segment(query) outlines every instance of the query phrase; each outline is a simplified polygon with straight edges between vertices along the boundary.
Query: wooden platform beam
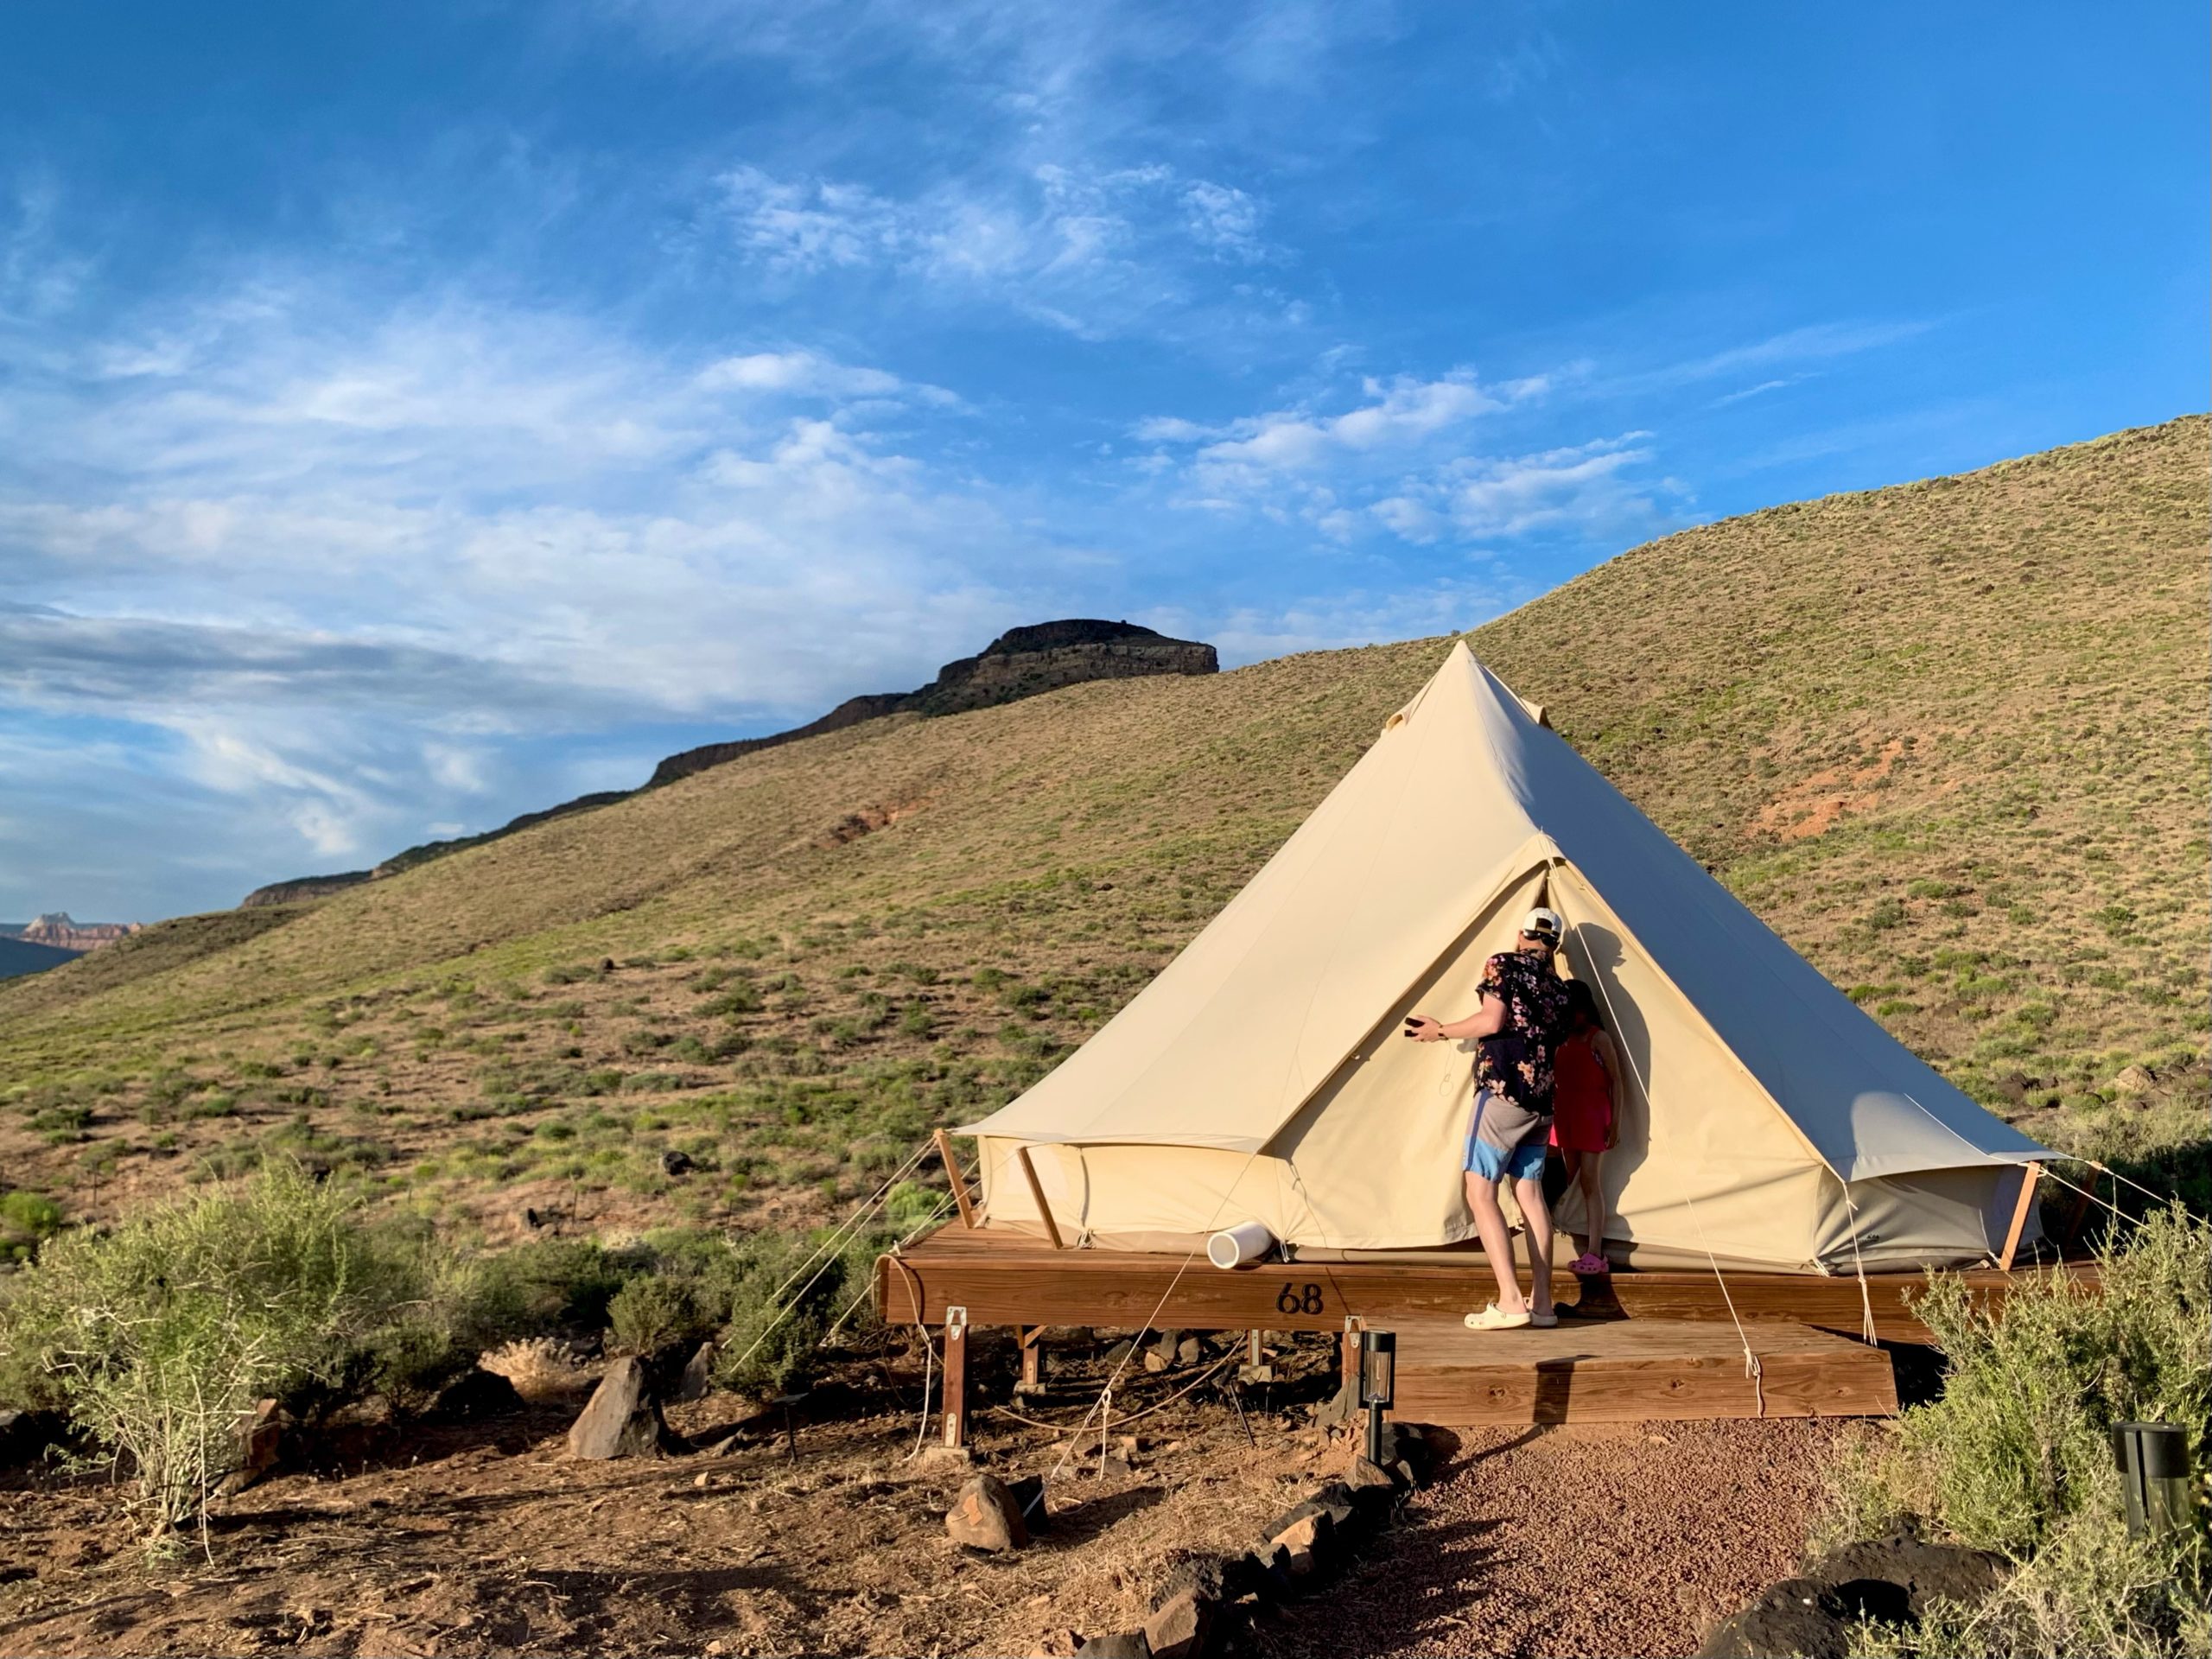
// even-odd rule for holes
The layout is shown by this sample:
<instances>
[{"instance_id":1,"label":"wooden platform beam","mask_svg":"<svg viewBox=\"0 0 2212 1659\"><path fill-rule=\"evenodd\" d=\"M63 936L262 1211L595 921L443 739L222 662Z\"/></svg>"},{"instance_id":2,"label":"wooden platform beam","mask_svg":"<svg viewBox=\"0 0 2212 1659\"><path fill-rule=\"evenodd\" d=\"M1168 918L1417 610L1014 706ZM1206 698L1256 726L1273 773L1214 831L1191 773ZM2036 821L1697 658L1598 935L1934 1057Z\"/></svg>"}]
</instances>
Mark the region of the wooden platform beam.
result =
<instances>
[{"instance_id":1,"label":"wooden platform beam","mask_svg":"<svg viewBox=\"0 0 2212 1659\"><path fill-rule=\"evenodd\" d=\"M1745 1328L1759 1364L1756 1379L1747 1373L1742 1345L1732 1325L1708 1321L1631 1320L1589 1325L1567 1320L1554 1329L1474 1333L1462 1327L1417 1325L1398 1330L1395 1416L1454 1426L1800 1416L1888 1415L1898 1409L1891 1362L1882 1349L1778 1320Z\"/></svg>"},{"instance_id":2,"label":"wooden platform beam","mask_svg":"<svg viewBox=\"0 0 2212 1659\"><path fill-rule=\"evenodd\" d=\"M1386 1330L1416 1322L1450 1324L1496 1294L1478 1255L1462 1266L1426 1262L1254 1263L1226 1272L1170 1254L1052 1249L1033 1238L995 1236L990 1228L943 1230L878 1265L877 1306L889 1322L942 1325L949 1307L960 1306L978 1324L1136 1326L1149 1323L1194 1330L1341 1331L1347 1315ZM1604 1279L1559 1275L1562 1310L1587 1318L1727 1321L1728 1308L1710 1271L1621 1271ZM1859 1289L1854 1277L1728 1272L1726 1281L1738 1315L1749 1321L1788 1321L1855 1337L1863 1325ZM1927 1282L1918 1272L1867 1275L1879 1339L1925 1344L1932 1336L1911 1311ZM2000 1300L2013 1276L1991 1268L1960 1274L1977 1300ZM2094 1286L2094 1263L2077 1263L2069 1270Z\"/></svg>"}]
</instances>

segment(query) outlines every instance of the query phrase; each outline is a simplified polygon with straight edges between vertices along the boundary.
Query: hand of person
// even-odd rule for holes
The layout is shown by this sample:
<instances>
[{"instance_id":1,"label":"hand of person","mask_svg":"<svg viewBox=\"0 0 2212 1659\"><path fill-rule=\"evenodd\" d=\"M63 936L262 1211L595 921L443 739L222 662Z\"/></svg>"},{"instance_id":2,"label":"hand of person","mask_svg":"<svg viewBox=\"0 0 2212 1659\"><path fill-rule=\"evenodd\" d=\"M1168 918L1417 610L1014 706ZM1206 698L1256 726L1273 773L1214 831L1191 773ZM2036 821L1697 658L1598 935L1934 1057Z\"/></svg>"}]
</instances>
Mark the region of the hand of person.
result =
<instances>
[{"instance_id":1,"label":"hand of person","mask_svg":"<svg viewBox=\"0 0 2212 1659\"><path fill-rule=\"evenodd\" d=\"M1604 1149L1609 1152L1617 1147L1618 1140L1618 1124L1609 1124L1605 1136Z\"/></svg>"},{"instance_id":2,"label":"hand of person","mask_svg":"<svg viewBox=\"0 0 2212 1659\"><path fill-rule=\"evenodd\" d=\"M1402 1035L1414 1040L1422 1042L1433 1042L1443 1039L1441 1023L1428 1016L1413 1015L1407 1017Z\"/></svg>"}]
</instances>

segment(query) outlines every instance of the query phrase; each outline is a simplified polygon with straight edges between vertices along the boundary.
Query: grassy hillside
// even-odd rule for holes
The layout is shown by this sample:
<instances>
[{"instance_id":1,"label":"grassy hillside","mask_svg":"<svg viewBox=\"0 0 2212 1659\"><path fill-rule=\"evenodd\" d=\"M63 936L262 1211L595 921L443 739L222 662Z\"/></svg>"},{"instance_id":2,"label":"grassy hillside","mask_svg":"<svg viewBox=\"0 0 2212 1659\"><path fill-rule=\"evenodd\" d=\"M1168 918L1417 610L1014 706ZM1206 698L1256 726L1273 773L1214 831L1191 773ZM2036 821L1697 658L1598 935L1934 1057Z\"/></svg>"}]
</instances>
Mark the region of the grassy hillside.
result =
<instances>
[{"instance_id":1,"label":"grassy hillside","mask_svg":"<svg viewBox=\"0 0 2212 1659\"><path fill-rule=\"evenodd\" d=\"M979 1111L1025 1086L1135 991L1290 832L1441 657L1446 640L1289 658L1214 677L1106 682L944 720L899 716L772 750L312 905L183 919L0 991L0 1148L17 1183L55 1191L84 1214L283 1148L382 1184L394 1200L507 1231L524 1209L569 1208L602 1227L664 1218L796 1219L868 1183L930 1124ZM2204 1137L2208 903L2207 419L2195 417L1952 478L1780 508L1643 546L1477 632L1473 646L1624 790L1891 1029L1979 1097L2050 1139L2120 1152Z\"/></svg>"}]
</instances>

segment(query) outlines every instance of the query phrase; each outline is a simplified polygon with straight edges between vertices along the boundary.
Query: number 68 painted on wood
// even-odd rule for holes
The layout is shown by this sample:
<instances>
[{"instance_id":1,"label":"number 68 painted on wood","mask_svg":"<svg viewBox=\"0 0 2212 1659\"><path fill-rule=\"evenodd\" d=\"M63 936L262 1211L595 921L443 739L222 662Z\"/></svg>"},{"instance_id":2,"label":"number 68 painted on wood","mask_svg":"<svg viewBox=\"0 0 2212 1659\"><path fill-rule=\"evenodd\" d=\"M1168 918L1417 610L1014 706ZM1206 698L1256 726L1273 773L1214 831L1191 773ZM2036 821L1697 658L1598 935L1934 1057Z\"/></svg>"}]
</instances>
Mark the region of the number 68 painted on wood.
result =
<instances>
[{"instance_id":1,"label":"number 68 painted on wood","mask_svg":"<svg viewBox=\"0 0 2212 1659\"><path fill-rule=\"evenodd\" d=\"M1302 1314L1317 1317L1325 1310L1321 1287L1315 1283L1306 1283L1301 1287L1287 1281L1278 1294L1276 1303L1278 1312L1287 1315Z\"/></svg>"}]
</instances>

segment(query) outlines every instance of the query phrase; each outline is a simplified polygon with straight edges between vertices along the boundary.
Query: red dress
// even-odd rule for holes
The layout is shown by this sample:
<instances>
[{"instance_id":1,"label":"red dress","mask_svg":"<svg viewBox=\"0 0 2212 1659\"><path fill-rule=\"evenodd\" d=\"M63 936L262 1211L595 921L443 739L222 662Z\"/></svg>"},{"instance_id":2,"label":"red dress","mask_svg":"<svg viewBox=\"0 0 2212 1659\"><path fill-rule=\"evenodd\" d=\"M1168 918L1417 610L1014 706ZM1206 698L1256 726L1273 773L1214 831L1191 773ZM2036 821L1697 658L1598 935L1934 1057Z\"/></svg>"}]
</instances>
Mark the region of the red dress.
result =
<instances>
[{"instance_id":1,"label":"red dress","mask_svg":"<svg viewBox=\"0 0 2212 1659\"><path fill-rule=\"evenodd\" d=\"M1587 1034L1569 1039L1557 1049L1554 1058L1554 1122L1552 1143L1563 1150L1591 1153L1605 1151L1612 1115L1611 1090L1605 1071L1598 1060Z\"/></svg>"}]
</instances>

